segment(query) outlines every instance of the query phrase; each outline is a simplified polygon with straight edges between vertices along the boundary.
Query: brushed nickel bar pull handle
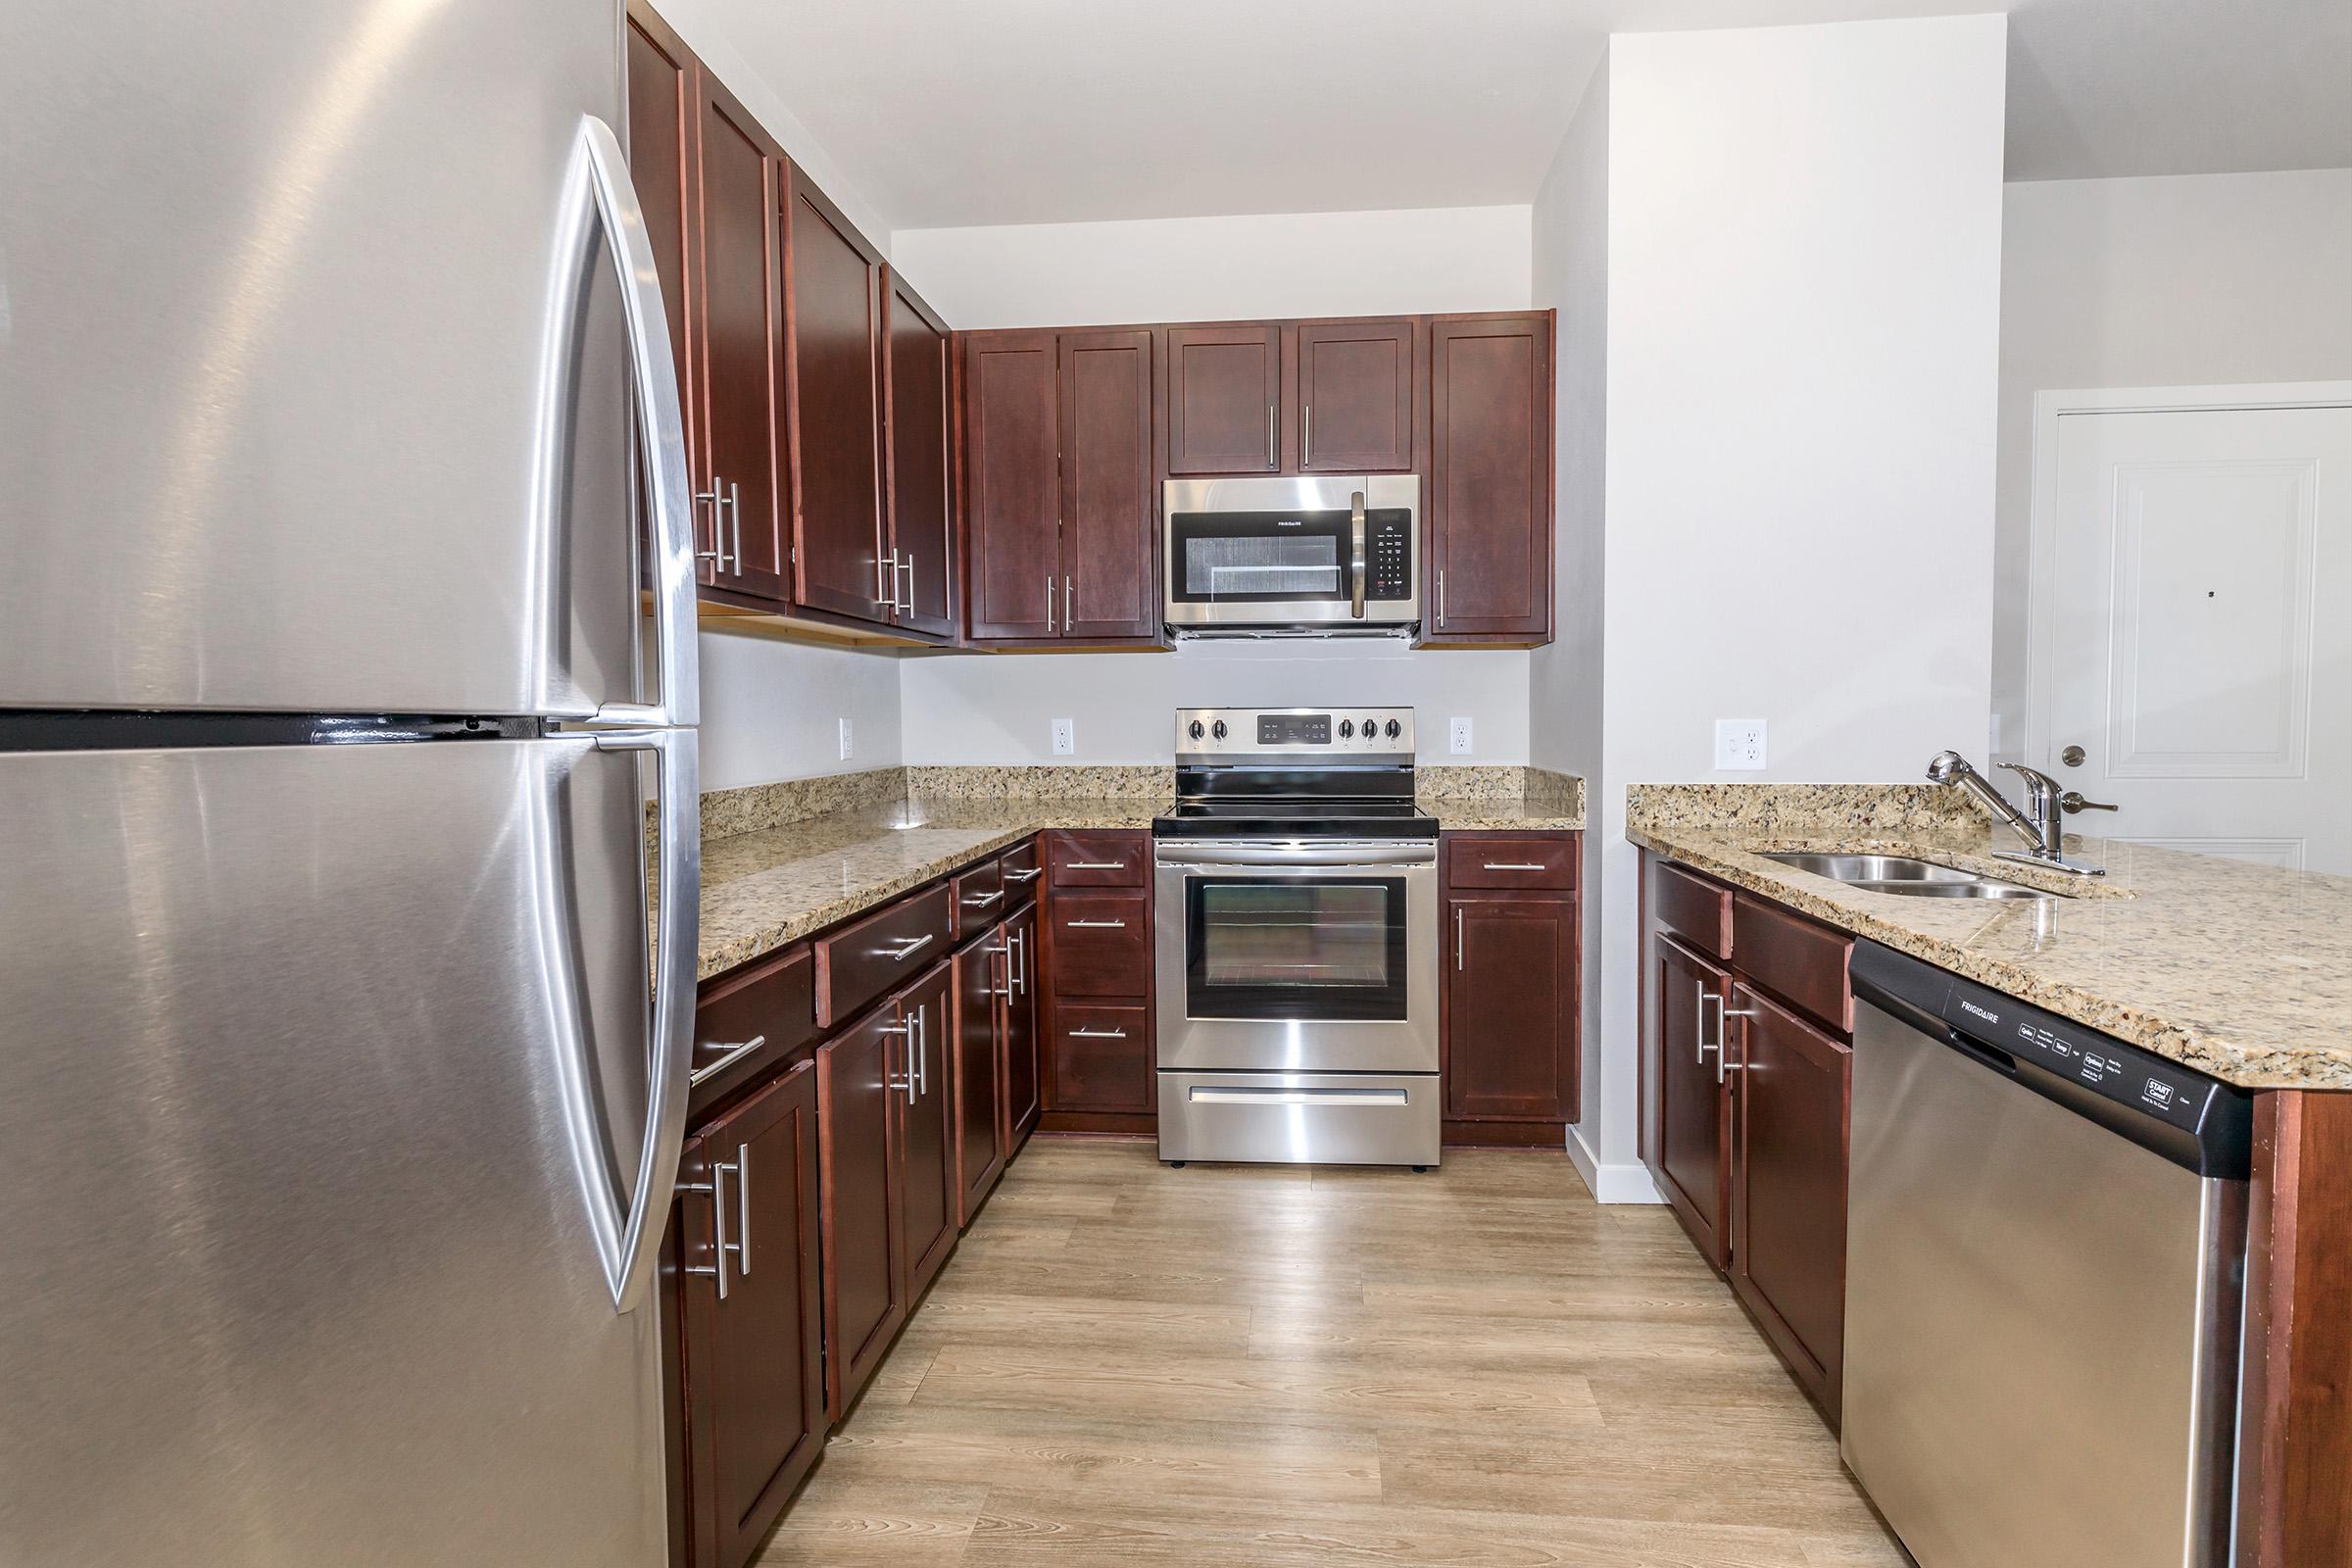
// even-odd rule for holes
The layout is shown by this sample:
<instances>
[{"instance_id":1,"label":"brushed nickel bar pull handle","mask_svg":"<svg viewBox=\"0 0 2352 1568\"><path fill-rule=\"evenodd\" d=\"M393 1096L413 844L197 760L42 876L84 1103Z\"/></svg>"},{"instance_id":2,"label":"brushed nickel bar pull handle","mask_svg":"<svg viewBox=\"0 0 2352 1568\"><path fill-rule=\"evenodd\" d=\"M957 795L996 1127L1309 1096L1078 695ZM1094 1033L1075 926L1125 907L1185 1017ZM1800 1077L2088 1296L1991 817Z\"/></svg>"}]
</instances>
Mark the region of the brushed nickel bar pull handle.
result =
<instances>
[{"instance_id":1,"label":"brushed nickel bar pull handle","mask_svg":"<svg viewBox=\"0 0 2352 1568\"><path fill-rule=\"evenodd\" d=\"M765 1044L765 1035L761 1034L740 1044L730 1047L719 1059L704 1067L693 1070L689 1076L690 1086L697 1086L721 1072Z\"/></svg>"},{"instance_id":2,"label":"brushed nickel bar pull handle","mask_svg":"<svg viewBox=\"0 0 2352 1568\"><path fill-rule=\"evenodd\" d=\"M1100 861L1074 861L1065 863L1065 869L1074 870L1122 870L1126 868L1124 861L1103 862Z\"/></svg>"},{"instance_id":3,"label":"brushed nickel bar pull handle","mask_svg":"<svg viewBox=\"0 0 2352 1568\"><path fill-rule=\"evenodd\" d=\"M919 937L911 939L896 951L885 950L884 955L898 961L903 961L931 943L935 936L929 932Z\"/></svg>"},{"instance_id":4,"label":"brushed nickel bar pull handle","mask_svg":"<svg viewBox=\"0 0 2352 1568\"><path fill-rule=\"evenodd\" d=\"M1699 997L1699 1005L1694 1016L1694 1028L1695 1063L1703 1066L1710 1048L1706 1040L1705 1021L1706 1006L1711 1003L1720 1007L1724 999L1714 992L1702 990ZM1719 1021L1717 1034L1720 1042L1723 1026Z\"/></svg>"},{"instance_id":5,"label":"brushed nickel bar pull handle","mask_svg":"<svg viewBox=\"0 0 2352 1568\"><path fill-rule=\"evenodd\" d=\"M1072 576L1065 572L1063 580L1063 614L1062 619L1063 631L1066 636L1074 626L1072 611Z\"/></svg>"},{"instance_id":6,"label":"brushed nickel bar pull handle","mask_svg":"<svg viewBox=\"0 0 2352 1568\"><path fill-rule=\"evenodd\" d=\"M1463 908L1457 904L1454 909L1454 952L1455 967L1458 973L1464 968Z\"/></svg>"},{"instance_id":7,"label":"brushed nickel bar pull handle","mask_svg":"<svg viewBox=\"0 0 2352 1568\"><path fill-rule=\"evenodd\" d=\"M1017 995L1026 996L1025 933L1016 932L1009 935L1012 956L1010 967L1009 982Z\"/></svg>"},{"instance_id":8,"label":"brushed nickel bar pull handle","mask_svg":"<svg viewBox=\"0 0 2352 1568\"><path fill-rule=\"evenodd\" d=\"M1484 869L1490 871L1507 871L1540 872L1549 868L1544 864L1532 862L1484 862Z\"/></svg>"},{"instance_id":9,"label":"brushed nickel bar pull handle","mask_svg":"<svg viewBox=\"0 0 2352 1568\"><path fill-rule=\"evenodd\" d=\"M1008 935L1003 944L985 950L990 959L993 977L996 959L1002 956L1004 960L1004 977L1002 985L992 982L988 989L988 995L1009 1001L1012 995L1011 982L1011 939Z\"/></svg>"},{"instance_id":10,"label":"brushed nickel bar pull handle","mask_svg":"<svg viewBox=\"0 0 2352 1568\"><path fill-rule=\"evenodd\" d=\"M696 559L712 561L714 572L726 572L730 570L730 559L726 547L725 520L725 497L718 487L718 481L714 475L711 490L697 492L694 498L697 504L709 504L711 514L713 549L710 551L696 551Z\"/></svg>"},{"instance_id":11,"label":"brushed nickel bar pull handle","mask_svg":"<svg viewBox=\"0 0 2352 1568\"><path fill-rule=\"evenodd\" d=\"M1311 466L1311 402L1303 406L1303 418L1301 464L1302 468Z\"/></svg>"},{"instance_id":12,"label":"brushed nickel bar pull handle","mask_svg":"<svg viewBox=\"0 0 2352 1568\"><path fill-rule=\"evenodd\" d=\"M915 1098L917 1086L913 1061L910 1054L906 1061L906 1071L903 1077L890 1075L886 1063L885 1080L887 1089L905 1094L910 1102ZM902 1012L900 1023L878 1026L875 1032L881 1035L895 1037L910 1045L918 1026L913 1018Z\"/></svg>"},{"instance_id":13,"label":"brushed nickel bar pull handle","mask_svg":"<svg viewBox=\"0 0 2352 1568\"><path fill-rule=\"evenodd\" d=\"M1054 617L1055 602L1053 581L1053 573L1048 572L1045 579L1047 589L1046 598L1047 620L1046 627L1048 634L1052 635L1055 628Z\"/></svg>"},{"instance_id":14,"label":"brushed nickel bar pull handle","mask_svg":"<svg viewBox=\"0 0 2352 1568\"><path fill-rule=\"evenodd\" d=\"M984 908L1005 897L1004 891L1001 889L980 897L967 897L962 902L965 907Z\"/></svg>"},{"instance_id":15,"label":"brushed nickel bar pull handle","mask_svg":"<svg viewBox=\"0 0 2352 1568\"><path fill-rule=\"evenodd\" d=\"M730 1294L726 1258L730 1250L741 1253L740 1244L731 1242L728 1237L724 1194L724 1176L731 1171L738 1173L738 1195L741 1196L740 1166L732 1162L714 1161L710 1167L711 1180L706 1184L679 1184L677 1191L710 1194L712 1200L714 1236L713 1262L710 1266L689 1266L683 1272L689 1275L715 1278L718 1300L725 1301ZM743 1146L738 1147L739 1158L743 1152Z\"/></svg>"},{"instance_id":16,"label":"brushed nickel bar pull handle","mask_svg":"<svg viewBox=\"0 0 2352 1568\"><path fill-rule=\"evenodd\" d=\"M1040 869L1032 868L1023 870L1006 870L1003 874L1005 879L1019 882L1024 885L1034 880L1042 874Z\"/></svg>"},{"instance_id":17,"label":"brushed nickel bar pull handle","mask_svg":"<svg viewBox=\"0 0 2352 1568\"><path fill-rule=\"evenodd\" d=\"M1078 1028L1070 1031L1070 1037L1080 1039L1098 1039L1120 1040L1127 1038L1127 1033L1123 1028L1119 1029L1102 1030L1090 1028Z\"/></svg>"},{"instance_id":18,"label":"brushed nickel bar pull handle","mask_svg":"<svg viewBox=\"0 0 2352 1568\"><path fill-rule=\"evenodd\" d=\"M738 1215L737 1258L740 1275L747 1277L752 1272L753 1250L749 1182L748 1144L739 1144L734 1163Z\"/></svg>"},{"instance_id":19,"label":"brushed nickel bar pull handle","mask_svg":"<svg viewBox=\"0 0 2352 1568\"><path fill-rule=\"evenodd\" d=\"M916 1030L915 1037L917 1054L915 1073L918 1097L928 1097L928 1072L927 1067L928 1046L927 1004L919 1004L915 1017Z\"/></svg>"},{"instance_id":20,"label":"brushed nickel bar pull handle","mask_svg":"<svg viewBox=\"0 0 2352 1568\"><path fill-rule=\"evenodd\" d=\"M1070 920L1065 922L1065 929L1125 929L1127 923L1123 920Z\"/></svg>"},{"instance_id":21,"label":"brushed nickel bar pull handle","mask_svg":"<svg viewBox=\"0 0 2352 1568\"><path fill-rule=\"evenodd\" d=\"M727 509L730 516L734 574L740 576L743 570L744 561L741 534L741 520L739 483L729 480L728 487Z\"/></svg>"},{"instance_id":22,"label":"brushed nickel bar pull handle","mask_svg":"<svg viewBox=\"0 0 2352 1568\"><path fill-rule=\"evenodd\" d=\"M1441 566L1437 575L1438 597L1438 621L1441 628L1445 625L1446 618L1446 571Z\"/></svg>"},{"instance_id":23,"label":"brushed nickel bar pull handle","mask_svg":"<svg viewBox=\"0 0 2352 1568\"><path fill-rule=\"evenodd\" d=\"M1270 470L1279 466L1278 449L1277 406L1269 403L1267 413L1268 437L1268 457L1267 466ZM1311 409L1309 415L1310 422L1308 427L1311 432Z\"/></svg>"},{"instance_id":24,"label":"brushed nickel bar pull handle","mask_svg":"<svg viewBox=\"0 0 2352 1568\"><path fill-rule=\"evenodd\" d=\"M1762 1015L1759 1008L1736 1009L1728 1007L1719 996L1718 1001L1720 1025L1716 1055L1717 1081L1719 1085L1724 1082L1729 1071L1745 1071L1746 1066L1744 1047L1741 1060L1737 1063L1730 1062L1728 1051L1728 1020L1732 1018L1754 1018Z\"/></svg>"}]
</instances>

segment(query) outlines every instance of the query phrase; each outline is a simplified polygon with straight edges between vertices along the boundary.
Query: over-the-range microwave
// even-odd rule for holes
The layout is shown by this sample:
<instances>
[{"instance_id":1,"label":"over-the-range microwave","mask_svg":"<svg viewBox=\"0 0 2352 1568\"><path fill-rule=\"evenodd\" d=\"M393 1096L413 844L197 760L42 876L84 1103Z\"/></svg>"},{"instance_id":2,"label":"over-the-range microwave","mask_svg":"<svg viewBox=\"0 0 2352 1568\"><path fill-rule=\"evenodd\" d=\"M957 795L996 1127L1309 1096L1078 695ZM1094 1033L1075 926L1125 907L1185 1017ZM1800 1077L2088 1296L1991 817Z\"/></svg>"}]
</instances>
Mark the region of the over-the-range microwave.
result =
<instances>
[{"instance_id":1,"label":"over-the-range microwave","mask_svg":"<svg viewBox=\"0 0 2352 1568\"><path fill-rule=\"evenodd\" d=\"M1420 620L1419 506L1422 480L1415 473L1352 476L1260 476L1165 482L1165 623L1180 635L1324 635L1352 632L1396 634Z\"/></svg>"}]
</instances>

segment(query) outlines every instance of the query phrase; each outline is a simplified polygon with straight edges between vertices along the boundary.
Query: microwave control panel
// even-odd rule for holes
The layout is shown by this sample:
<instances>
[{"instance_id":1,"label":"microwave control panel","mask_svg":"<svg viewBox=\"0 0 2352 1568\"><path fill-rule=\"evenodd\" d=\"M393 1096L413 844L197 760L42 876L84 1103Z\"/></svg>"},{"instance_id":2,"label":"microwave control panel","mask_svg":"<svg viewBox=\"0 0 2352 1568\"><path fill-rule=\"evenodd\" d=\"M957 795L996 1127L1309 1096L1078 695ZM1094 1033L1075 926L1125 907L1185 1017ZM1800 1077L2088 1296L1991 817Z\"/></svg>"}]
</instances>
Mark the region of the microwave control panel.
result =
<instances>
[{"instance_id":1,"label":"microwave control panel","mask_svg":"<svg viewBox=\"0 0 2352 1568\"><path fill-rule=\"evenodd\" d=\"M1412 595L1411 540L1412 514L1402 511L1372 513L1366 518L1366 598L1372 601L1403 601Z\"/></svg>"}]
</instances>

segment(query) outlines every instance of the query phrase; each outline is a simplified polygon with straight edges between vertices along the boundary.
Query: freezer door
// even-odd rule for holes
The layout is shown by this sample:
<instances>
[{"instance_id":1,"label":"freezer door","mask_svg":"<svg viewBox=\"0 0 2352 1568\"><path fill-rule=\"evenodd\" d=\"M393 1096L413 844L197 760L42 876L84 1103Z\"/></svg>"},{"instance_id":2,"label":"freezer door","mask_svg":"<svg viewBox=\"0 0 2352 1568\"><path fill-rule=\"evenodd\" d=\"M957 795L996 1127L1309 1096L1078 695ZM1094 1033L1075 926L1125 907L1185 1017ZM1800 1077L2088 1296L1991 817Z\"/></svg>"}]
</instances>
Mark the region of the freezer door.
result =
<instances>
[{"instance_id":1,"label":"freezer door","mask_svg":"<svg viewBox=\"0 0 2352 1568\"><path fill-rule=\"evenodd\" d=\"M625 172L600 198L594 128L618 169L619 12L612 0L323 0L119 7L65 0L14 0L0 73L0 469L8 483L0 549L0 707L586 716L604 704L639 701L639 585L674 591L667 561L691 576L690 511L667 327ZM655 563L637 562L635 448L652 477Z\"/></svg>"},{"instance_id":2,"label":"freezer door","mask_svg":"<svg viewBox=\"0 0 2352 1568\"><path fill-rule=\"evenodd\" d=\"M692 800L692 736L676 733L651 751L612 750L595 738L5 756L0 760L0 1563L74 1568L149 1559L270 1567L557 1563L572 1568L658 1568L666 1544L657 1304L631 1235L657 1245L673 1184L687 1069L683 1051L650 1039L644 798L658 769ZM663 866L692 900L690 844Z\"/></svg>"}]
</instances>

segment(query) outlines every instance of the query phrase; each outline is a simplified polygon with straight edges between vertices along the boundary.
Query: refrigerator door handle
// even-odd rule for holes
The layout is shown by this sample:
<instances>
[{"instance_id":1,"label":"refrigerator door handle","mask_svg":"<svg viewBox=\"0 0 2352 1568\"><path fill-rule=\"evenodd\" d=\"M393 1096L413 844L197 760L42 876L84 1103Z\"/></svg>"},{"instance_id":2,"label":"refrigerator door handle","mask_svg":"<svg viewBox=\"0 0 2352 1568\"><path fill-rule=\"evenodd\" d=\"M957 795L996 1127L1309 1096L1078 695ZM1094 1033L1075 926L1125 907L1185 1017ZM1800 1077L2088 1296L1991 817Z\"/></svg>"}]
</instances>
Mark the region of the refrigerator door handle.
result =
<instances>
[{"instance_id":1,"label":"refrigerator door handle","mask_svg":"<svg viewBox=\"0 0 2352 1568\"><path fill-rule=\"evenodd\" d=\"M604 702L582 728L692 726L699 722L695 507L687 464L682 408L670 336L646 220L615 133L601 119L583 116L573 162L573 192L566 209L573 238L566 276L577 278L588 248L601 228L615 270L627 331L637 431L651 498L650 572L657 647L654 702ZM548 476L543 513L555 505L557 475L567 432L562 428L563 384L571 353L568 344L580 302L576 286L556 288L540 425L545 435L541 473ZM723 520L713 505L714 537L724 550ZM543 537L553 532L543 515Z\"/></svg>"},{"instance_id":2,"label":"refrigerator door handle","mask_svg":"<svg viewBox=\"0 0 2352 1568\"><path fill-rule=\"evenodd\" d=\"M658 906L656 914L645 1130L625 1213L612 1196L621 1186L598 1170L605 1157L597 1108L588 1087L590 1062L570 1063L572 1131L595 1233L616 1312L627 1315L645 1301L652 1283L682 1151L693 1053L700 890L699 779L696 737L690 730L654 730L629 733L598 733L592 738L599 751L652 751L659 755Z\"/></svg>"}]
</instances>

